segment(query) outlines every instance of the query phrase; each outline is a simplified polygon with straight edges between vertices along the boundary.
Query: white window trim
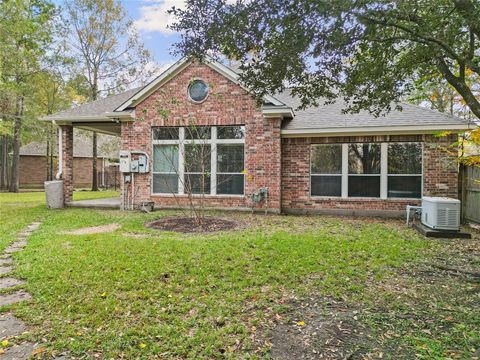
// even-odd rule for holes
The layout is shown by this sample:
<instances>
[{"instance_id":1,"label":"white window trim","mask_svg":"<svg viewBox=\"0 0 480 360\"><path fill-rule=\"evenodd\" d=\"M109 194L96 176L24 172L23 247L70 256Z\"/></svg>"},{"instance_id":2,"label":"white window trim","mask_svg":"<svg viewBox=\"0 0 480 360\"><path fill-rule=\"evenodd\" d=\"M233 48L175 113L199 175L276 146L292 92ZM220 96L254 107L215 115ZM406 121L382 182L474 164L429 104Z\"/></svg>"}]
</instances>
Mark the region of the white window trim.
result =
<instances>
[{"instance_id":1,"label":"white window trim","mask_svg":"<svg viewBox=\"0 0 480 360\"><path fill-rule=\"evenodd\" d=\"M311 149L313 146L326 145L339 145L338 143L316 144L310 144L310 173L309 180L310 190L309 188L310 198L327 199L341 199L360 200L364 199L371 200L420 200L417 198L402 198L388 197L388 176L410 176L421 177L421 196L423 196L424 180L424 155L424 143L416 141L405 141L403 142L391 142L371 143L374 144L379 144L381 151L380 174L350 174L348 170L348 158L349 154L348 149L349 145L354 144L364 144L362 143L341 143L342 153L342 170L341 174L324 174L312 173L312 164ZM407 144L409 143L420 143L422 148L422 169L421 174L388 174L388 144ZM375 176L380 177L380 197L348 197L348 178L351 176ZM341 176L341 196L330 196L312 195L312 185L311 181L313 176L323 176Z\"/></svg>"},{"instance_id":2,"label":"white window trim","mask_svg":"<svg viewBox=\"0 0 480 360\"><path fill-rule=\"evenodd\" d=\"M151 186L152 190L153 188L154 175L175 175L178 173L175 171L168 172L162 171L154 171L154 168L152 163L152 169L151 174L152 172L151 181ZM177 146L179 153L180 151L180 146L177 144L161 144L159 145L172 146ZM178 158L179 164L178 163L179 169L181 165L180 164L181 160L180 159L180 152L179 154L179 160ZM152 159L154 155L154 150L152 145ZM179 182L177 186L178 188L180 187L180 183Z\"/></svg>"},{"instance_id":3,"label":"white window trim","mask_svg":"<svg viewBox=\"0 0 480 360\"><path fill-rule=\"evenodd\" d=\"M207 196L230 197L245 197L245 180L244 185L243 194L217 194L217 145L222 144L245 144L245 137L242 139L218 139L217 132L217 127L224 127L222 125L218 126L209 126L211 129L211 139L185 139L185 127L179 127L179 139L171 140L153 140L153 130L152 133L152 146L151 153L154 154L154 145L178 145L179 150L178 189L178 193L167 192L163 193L153 192L153 174L157 174L159 172L152 172L151 181L151 196L185 195L184 179L185 175L185 166L184 161L185 149L185 145L192 144L207 144L211 145L210 193L206 194L192 194L192 196ZM230 173L233 175L239 175L244 173ZM244 148L244 166L245 164L245 146ZM243 125L232 125L235 126L245 126ZM219 173L222 174L231 174L229 173Z\"/></svg>"},{"instance_id":4,"label":"white window trim","mask_svg":"<svg viewBox=\"0 0 480 360\"><path fill-rule=\"evenodd\" d=\"M315 198L338 198L343 197L343 166L344 168L343 159L343 144L333 143L331 144L311 144L310 149L310 175L309 179L310 191L310 197ZM317 146L329 146L332 145L337 145L337 146L341 145L342 153L342 161L341 168L342 166L340 173L313 173L311 169L312 169L312 160L311 153L312 147ZM341 178L341 196L334 196L312 195L312 177L314 177L315 176L336 176Z\"/></svg>"},{"instance_id":5,"label":"white window trim","mask_svg":"<svg viewBox=\"0 0 480 360\"><path fill-rule=\"evenodd\" d=\"M422 142L407 142L403 141L405 142L393 142L387 143L387 158L388 156L388 145L391 144L404 144L419 143L421 146L421 173L419 174L388 174L388 167L387 170L386 178L387 180L387 196L388 194L388 177L401 176L405 177L408 176L416 177L420 177L421 179L420 183L421 183L420 199L423 197L424 189L424 143ZM412 198L392 197L387 197L388 199L397 200L419 200L418 198Z\"/></svg>"}]
</instances>

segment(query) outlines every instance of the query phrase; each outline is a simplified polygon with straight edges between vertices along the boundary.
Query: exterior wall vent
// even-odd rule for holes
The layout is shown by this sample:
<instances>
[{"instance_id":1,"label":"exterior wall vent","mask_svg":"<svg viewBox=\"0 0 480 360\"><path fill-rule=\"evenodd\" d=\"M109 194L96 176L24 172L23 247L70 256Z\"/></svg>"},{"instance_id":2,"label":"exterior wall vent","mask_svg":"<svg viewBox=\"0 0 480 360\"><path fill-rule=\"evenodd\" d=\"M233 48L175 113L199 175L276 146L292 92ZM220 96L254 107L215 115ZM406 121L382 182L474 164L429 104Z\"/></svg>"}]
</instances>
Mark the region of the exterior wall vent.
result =
<instances>
[{"instance_id":1,"label":"exterior wall vent","mask_svg":"<svg viewBox=\"0 0 480 360\"><path fill-rule=\"evenodd\" d=\"M441 197L422 197L422 212L421 221L424 225L433 229L460 231L460 201L456 199Z\"/></svg>"}]
</instances>

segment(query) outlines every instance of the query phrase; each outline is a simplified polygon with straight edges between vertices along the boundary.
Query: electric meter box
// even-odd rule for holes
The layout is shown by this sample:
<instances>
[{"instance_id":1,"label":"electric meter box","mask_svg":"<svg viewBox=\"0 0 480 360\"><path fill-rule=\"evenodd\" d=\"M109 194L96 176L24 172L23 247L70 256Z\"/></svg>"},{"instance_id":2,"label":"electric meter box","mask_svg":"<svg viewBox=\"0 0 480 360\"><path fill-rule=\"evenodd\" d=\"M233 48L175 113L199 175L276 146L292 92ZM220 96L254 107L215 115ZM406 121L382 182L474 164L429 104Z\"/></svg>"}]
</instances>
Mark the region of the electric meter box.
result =
<instances>
[{"instance_id":1,"label":"electric meter box","mask_svg":"<svg viewBox=\"0 0 480 360\"><path fill-rule=\"evenodd\" d=\"M149 171L148 160L147 156L143 155L140 155L138 159L138 172L141 173L148 173Z\"/></svg>"},{"instance_id":2,"label":"electric meter box","mask_svg":"<svg viewBox=\"0 0 480 360\"><path fill-rule=\"evenodd\" d=\"M120 172L127 173L131 172L131 155L130 151L126 151L122 150L119 154L119 168Z\"/></svg>"}]
</instances>

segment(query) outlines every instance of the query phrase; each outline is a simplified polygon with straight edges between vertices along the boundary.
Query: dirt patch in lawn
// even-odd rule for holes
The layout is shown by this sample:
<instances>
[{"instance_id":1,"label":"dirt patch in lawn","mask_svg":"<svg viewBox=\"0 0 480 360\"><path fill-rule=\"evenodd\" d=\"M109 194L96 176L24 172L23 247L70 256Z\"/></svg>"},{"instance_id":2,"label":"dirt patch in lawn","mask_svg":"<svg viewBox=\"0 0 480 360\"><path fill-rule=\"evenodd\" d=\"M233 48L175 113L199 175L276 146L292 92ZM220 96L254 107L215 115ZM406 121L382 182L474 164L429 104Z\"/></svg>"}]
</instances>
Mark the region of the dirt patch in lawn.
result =
<instances>
[{"instance_id":1,"label":"dirt patch in lawn","mask_svg":"<svg viewBox=\"0 0 480 360\"><path fill-rule=\"evenodd\" d=\"M369 337L369 331L359 320L359 310L348 307L342 303L327 299L312 299L307 302L292 304L292 310L281 323L277 324L270 332L271 354L274 359L358 359L375 357L375 345Z\"/></svg>"},{"instance_id":2,"label":"dirt patch in lawn","mask_svg":"<svg viewBox=\"0 0 480 360\"><path fill-rule=\"evenodd\" d=\"M111 223L113 224L104 225L100 226L86 227L70 231L64 232L64 234L73 235L80 235L93 234L111 232L118 230L121 226L120 225L116 223Z\"/></svg>"},{"instance_id":3,"label":"dirt patch in lawn","mask_svg":"<svg viewBox=\"0 0 480 360\"><path fill-rule=\"evenodd\" d=\"M186 233L192 233L213 232L231 230L238 228L240 224L238 221L211 216L206 216L201 218L199 224L197 219L192 217L179 217L175 216L173 217L167 217L152 221L145 224L146 227L166 231L172 231Z\"/></svg>"}]
</instances>

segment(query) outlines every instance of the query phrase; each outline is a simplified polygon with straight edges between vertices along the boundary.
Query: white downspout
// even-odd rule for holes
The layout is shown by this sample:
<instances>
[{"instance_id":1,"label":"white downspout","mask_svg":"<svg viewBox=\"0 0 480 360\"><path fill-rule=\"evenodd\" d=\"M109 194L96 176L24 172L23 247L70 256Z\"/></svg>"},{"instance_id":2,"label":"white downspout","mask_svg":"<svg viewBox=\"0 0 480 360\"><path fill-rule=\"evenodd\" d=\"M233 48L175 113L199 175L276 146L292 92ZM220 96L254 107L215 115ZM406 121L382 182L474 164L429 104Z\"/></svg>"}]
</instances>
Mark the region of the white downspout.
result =
<instances>
[{"instance_id":1,"label":"white downspout","mask_svg":"<svg viewBox=\"0 0 480 360\"><path fill-rule=\"evenodd\" d=\"M63 144L62 140L63 136L62 137L63 133L61 126L59 126L58 129L58 171L56 175L56 179L59 180L61 179L63 172Z\"/></svg>"},{"instance_id":2,"label":"white downspout","mask_svg":"<svg viewBox=\"0 0 480 360\"><path fill-rule=\"evenodd\" d=\"M103 157L102 160L102 187L106 188L105 187L105 157Z\"/></svg>"}]
</instances>

